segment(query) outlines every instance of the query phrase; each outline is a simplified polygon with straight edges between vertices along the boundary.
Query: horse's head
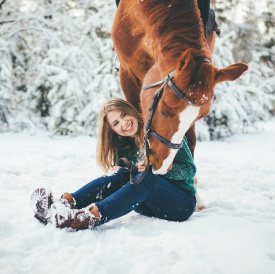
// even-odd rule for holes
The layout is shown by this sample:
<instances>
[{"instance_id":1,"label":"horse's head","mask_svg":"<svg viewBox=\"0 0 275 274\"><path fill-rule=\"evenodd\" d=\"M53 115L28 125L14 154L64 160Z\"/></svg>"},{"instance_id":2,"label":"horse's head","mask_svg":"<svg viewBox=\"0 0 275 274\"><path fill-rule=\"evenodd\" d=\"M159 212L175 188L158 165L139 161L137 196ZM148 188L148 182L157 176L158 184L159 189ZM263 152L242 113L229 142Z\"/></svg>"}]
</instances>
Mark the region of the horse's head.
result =
<instances>
[{"instance_id":1,"label":"horse's head","mask_svg":"<svg viewBox=\"0 0 275 274\"><path fill-rule=\"evenodd\" d=\"M179 59L176 72L172 80L172 85L174 84L181 95L176 94L171 87L168 83L163 86L163 91L155 107L150 126L153 132L169 141L169 143L177 144L181 143L186 132L194 122L201 118L206 116L209 112L213 95L214 86L219 82L236 80L239 77L248 69L247 65L241 63L235 64L220 70L218 69L209 62L205 62L205 58L195 55L193 49L188 49L183 53ZM170 147L158 140L156 135L149 134L150 152L149 160L153 167L154 174L164 174L171 168L173 160L178 150ZM142 92L141 99L141 104L144 115L145 121L149 118L149 108L156 90L156 88L151 88ZM150 72L146 83L150 83L151 79L154 80L157 76Z\"/></svg>"}]
</instances>

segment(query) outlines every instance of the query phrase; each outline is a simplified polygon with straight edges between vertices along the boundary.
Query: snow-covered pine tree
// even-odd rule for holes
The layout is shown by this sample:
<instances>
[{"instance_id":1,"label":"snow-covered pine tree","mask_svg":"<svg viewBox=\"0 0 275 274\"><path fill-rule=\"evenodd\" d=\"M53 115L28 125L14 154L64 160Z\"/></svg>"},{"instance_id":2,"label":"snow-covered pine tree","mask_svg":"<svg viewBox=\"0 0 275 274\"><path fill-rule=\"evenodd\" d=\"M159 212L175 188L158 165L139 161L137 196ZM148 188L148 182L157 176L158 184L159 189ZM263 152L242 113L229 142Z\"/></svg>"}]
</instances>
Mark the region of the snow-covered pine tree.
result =
<instances>
[{"instance_id":1,"label":"snow-covered pine tree","mask_svg":"<svg viewBox=\"0 0 275 274\"><path fill-rule=\"evenodd\" d=\"M115 12L115 3L110 1L106 2L85 0L77 1L52 1L44 0L24 2L16 0L6 5L3 12L7 19L0 33L3 38L8 41L8 45L11 50L13 65L13 84L12 88L20 101L18 107L23 114L16 118L14 122L22 127L34 123L39 127L43 125L53 132L65 134L74 132L75 133L94 134L95 118L100 104L111 96L122 96L119 89L118 78L112 66L114 54L110 37L110 30ZM9 113L4 116L6 120L11 113Z\"/></svg>"},{"instance_id":2,"label":"snow-covered pine tree","mask_svg":"<svg viewBox=\"0 0 275 274\"><path fill-rule=\"evenodd\" d=\"M9 126L12 121L9 121L13 118L12 115L12 111L14 103L13 101L12 94L12 60L10 50L7 42L2 39L0 39L0 61L1 59L0 66L0 133L8 130Z\"/></svg>"},{"instance_id":3,"label":"snow-covered pine tree","mask_svg":"<svg viewBox=\"0 0 275 274\"><path fill-rule=\"evenodd\" d=\"M262 56L261 60L265 62L270 66L268 67L275 67L275 12L274 14L275 8L275 1L273 0L267 0L267 4L261 15L262 25L263 28L264 26L265 31L261 33L261 39L257 42L259 42L259 47L257 48L261 51L265 50L265 54Z\"/></svg>"},{"instance_id":4,"label":"snow-covered pine tree","mask_svg":"<svg viewBox=\"0 0 275 274\"><path fill-rule=\"evenodd\" d=\"M274 87L274 73L267 64L261 61L261 57L265 55L264 51L256 51L256 46L260 33L255 22L248 16L244 16L247 14L255 14L252 18L256 17L255 11L253 3L249 1L249 5L243 6L243 2L235 6L226 6L223 1L216 1L219 8L218 16L222 21L220 24L222 31L221 37L216 39L214 55L214 62L217 67L222 68L236 62L247 62L250 68L238 81L221 83L215 87L215 94L210 114L205 118L197 123L197 136L202 140L217 139L232 135L238 131L246 132L250 127L256 127L258 121L267 120L274 109ZM237 10L243 7L243 11L244 23L238 24L229 20L238 14ZM228 13L230 14L225 17L224 10Z\"/></svg>"},{"instance_id":5,"label":"snow-covered pine tree","mask_svg":"<svg viewBox=\"0 0 275 274\"><path fill-rule=\"evenodd\" d=\"M3 17L2 26L0 30L0 37L7 42L12 58L12 87L9 92L13 99L13 110L8 119L11 120L9 128L15 131L34 127L33 121L38 126L39 121L34 121L32 112L29 108L27 93L28 83L33 81L33 73L38 65L46 54L48 49L47 34L52 34L54 33L46 30L51 26L45 18L37 13L38 5L37 1L31 1L29 2L16 0L14 1L7 1L2 5L1 14ZM56 43L56 39L51 39L52 43ZM55 38L53 35L51 38Z\"/></svg>"},{"instance_id":6,"label":"snow-covered pine tree","mask_svg":"<svg viewBox=\"0 0 275 274\"><path fill-rule=\"evenodd\" d=\"M59 26L62 30L61 40L66 44L58 49L53 48L48 51L48 55L38 67L38 72L34 87L30 87L30 96L34 101L34 105L37 105L37 98L33 94L41 95L39 88L43 86L49 101L49 117L43 119L49 130L58 133L65 134L72 133L77 134L81 133L95 135L96 117L97 113L101 104L112 96L123 96L119 91L118 77L114 75L112 64L114 54L110 37L110 31L114 14L112 7L114 3L110 4L81 0L83 1L70 3L71 7L67 13L61 13L62 19L58 18ZM51 16L51 20L55 20L54 12ZM59 10L55 7L51 8L55 10Z\"/></svg>"}]
</instances>

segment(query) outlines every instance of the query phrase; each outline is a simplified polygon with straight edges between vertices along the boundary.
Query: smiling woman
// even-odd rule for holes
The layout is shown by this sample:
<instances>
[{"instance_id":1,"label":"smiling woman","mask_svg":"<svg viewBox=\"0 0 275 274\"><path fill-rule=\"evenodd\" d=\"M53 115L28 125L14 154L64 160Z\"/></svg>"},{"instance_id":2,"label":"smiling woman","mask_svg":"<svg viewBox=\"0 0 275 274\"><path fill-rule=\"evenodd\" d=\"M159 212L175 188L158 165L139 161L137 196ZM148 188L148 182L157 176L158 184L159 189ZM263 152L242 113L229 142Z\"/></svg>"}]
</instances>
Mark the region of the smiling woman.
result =
<instances>
[{"instance_id":1,"label":"smiling woman","mask_svg":"<svg viewBox=\"0 0 275 274\"><path fill-rule=\"evenodd\" d=\"M138 122L137 118L126 114L127 113L122 112L118 110L113 110L107 114L107 120L110 126L114 132L121 136L127 136L134 137L138 130Z\"/></svg>"},{"instance_id":2,"label":"smiling woman","mask_svg":"<svg viewBox=\"0 0 275 274\"><path fill-rule=\"evenodd\" d=\"M137 164L137 159L134 159L130 156L139 154L140 141L140 137L143 126L143 121L141 116L135 108L129 103L124 100L117 98L113 98L105 103L101 108L98 117L98 126L97 161L102 168L106 172L118 165L118 160L123 157L130 159L135 164Z\"/></svg>"},{"instance_id":3,"label":"smiling woman","mask_svg":"<svg viewBox=\"0 0 275 274\"><path fill-rule=\"evenodd\" d=\"M134 210L140 214L178 222L187 220L193 213L196 205L194 179L196 168L185 137L182 141L182 147L176 151L175 159L171 170L164 175L154 175L150 169L147 173L142 173L145 169L143 162L139 162L140 137L143 133L143 122L141 116L133 106L124 100L115 98L108 101L102 107L99 114L99 126L97 150L97 162L103 168L105 172L112 171L112 173L98 178L85 185L74 193L64 193L61 199L54 199L50 190L40 188L34 191L31 197L36 218L47 224L51 217L58 228L87 229L92 229L97 226L124 215ZM135 167L127 168L118 160L125 156ZM134 176L134 181L140 183L132 184L130 176Z\"/></svg>"}]
</instances>

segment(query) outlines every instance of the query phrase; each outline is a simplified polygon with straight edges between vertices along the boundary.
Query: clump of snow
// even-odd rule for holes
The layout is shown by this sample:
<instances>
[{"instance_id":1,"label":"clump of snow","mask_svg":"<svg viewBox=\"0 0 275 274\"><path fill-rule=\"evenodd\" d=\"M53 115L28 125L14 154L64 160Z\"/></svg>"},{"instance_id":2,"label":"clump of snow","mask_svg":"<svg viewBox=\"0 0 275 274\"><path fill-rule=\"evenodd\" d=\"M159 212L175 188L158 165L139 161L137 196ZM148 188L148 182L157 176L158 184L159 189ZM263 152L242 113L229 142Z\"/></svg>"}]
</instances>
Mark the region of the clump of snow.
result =
<instances>
[{"instance_id":1,"label":"clump of snow","mask_svg":"<svg viewBox=\"0 0 275 274\"><path fill-rule=\"evenodd\" d=\"M207 205L206 209L193 215L187 222L179 223L145 217L134 212L91 230L72 232L55 228L53 224L43 225L33 218L33 212L29 205L29 199L33 190L39 186L51 188L55 197L59 197L66 191L75 191L86 183L103 174L95 162L95 151L96 139L88 137L48 137L43 131L33 136L23 133L14 134L8 133L0 134L0 201L1 207L0 230L0 269L3 274L18 273L98 273L227 273L261 273L270 274L275 272L275 172L274 168L275 156L275 120L261 126L263 130L244 135L236 135L223 141L198 142L195 154L195 161L198 169L199 193Z\"/></svg>"}]
</instances>

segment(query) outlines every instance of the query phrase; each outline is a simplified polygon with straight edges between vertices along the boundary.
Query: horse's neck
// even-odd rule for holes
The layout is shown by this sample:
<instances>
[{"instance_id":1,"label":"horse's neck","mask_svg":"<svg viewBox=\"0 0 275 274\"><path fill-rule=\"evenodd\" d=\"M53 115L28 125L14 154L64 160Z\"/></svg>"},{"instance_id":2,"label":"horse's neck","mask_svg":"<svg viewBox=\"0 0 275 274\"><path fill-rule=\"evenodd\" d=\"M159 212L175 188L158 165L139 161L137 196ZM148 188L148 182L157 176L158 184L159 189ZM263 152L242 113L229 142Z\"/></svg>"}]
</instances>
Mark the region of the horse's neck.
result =
<instances>
[{"instance_id":1,"label":"horse's neck","mask_svg":"<svg viewBox=\"0 0 275 274\"><path fill-rule=\"evenodd\" d=\"M157 4L158 1L154 0L147 0L147 3L155 3L152 7L150 11L146 10L144 20L147 27L147 35L150 41L153 41L153 47L154 56L161 60L161 57L165 56L165 60L176 60L186 49L190 48L194 49L197 55L204 55L204 53L207 49L206 41L204 35L204 30L200 16L200 12L197 5L197 0L179 0L169 1L169 6L167 3L162 9L160 4Z\"/></svg>"}]
</instances>

